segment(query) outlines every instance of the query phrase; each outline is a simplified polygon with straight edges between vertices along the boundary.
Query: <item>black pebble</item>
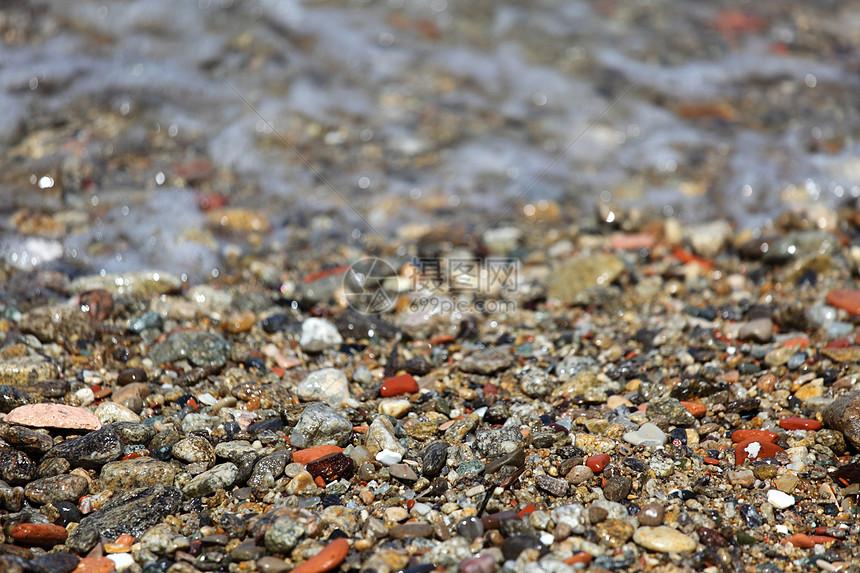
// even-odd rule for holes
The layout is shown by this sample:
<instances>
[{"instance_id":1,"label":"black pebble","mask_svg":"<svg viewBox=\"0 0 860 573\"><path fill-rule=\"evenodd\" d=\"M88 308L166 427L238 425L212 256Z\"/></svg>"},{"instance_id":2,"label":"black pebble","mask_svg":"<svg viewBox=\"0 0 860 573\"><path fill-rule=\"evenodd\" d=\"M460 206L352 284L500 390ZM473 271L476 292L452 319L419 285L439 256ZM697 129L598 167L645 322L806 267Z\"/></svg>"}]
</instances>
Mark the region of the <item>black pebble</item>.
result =
<instances>
[{"instance_id":1,"label":"black pebble","mask_svg":"<svg viewBox=\"0 0 860 573\"><path fill-rule=\"evenodd\" d=\"M60 525L64 527L73 522L79 523L82 519L82 515L75 504L67 501L61 501L54 504L59 513L59 516L55 524Z\"/></svg>"}]
</instances>

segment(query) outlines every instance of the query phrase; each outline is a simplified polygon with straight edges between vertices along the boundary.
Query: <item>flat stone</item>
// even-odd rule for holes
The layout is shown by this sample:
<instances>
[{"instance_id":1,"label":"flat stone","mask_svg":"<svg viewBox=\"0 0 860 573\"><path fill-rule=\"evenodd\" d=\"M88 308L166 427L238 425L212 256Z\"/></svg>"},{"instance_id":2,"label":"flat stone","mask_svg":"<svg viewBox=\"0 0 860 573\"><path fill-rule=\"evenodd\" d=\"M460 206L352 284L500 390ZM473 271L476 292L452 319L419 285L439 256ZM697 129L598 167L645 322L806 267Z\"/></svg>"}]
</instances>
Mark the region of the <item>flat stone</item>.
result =
<instances>
[{"instance_id":1,"label":"flat stone","mask_svg":"<svg viewBox=\"0 0 860 573\"><path fill-rule=\"evenodd\" d=\"M66 545L73 551L80 554L87 552L97 544L101 535L113 540L122 535L129 535L138 538L150 527L160 522L164 517L177 511L182 500L182 493L174 487L156 486L116 494L98 510L83 518L79 525L70 535Z\"/></svg>"},{"instance_id":2,"label":"flat stone","mask_svg":"<svg viewBox=\"0 0 860 573\"><path fill-rule=\"evenodd\" d=\"M122 454L122 445L116 432L112 427L108 426L101 429L79 437L72 438L58 444L49 451L48 455L55 457L67 459L74 467L98 468L111 461L118 459Z\"/></svg>"},{"instance_id":3,"label":"flat stone","mask_svg":"<svg viewBox=\"0 0 860 573\"><path fill-rule=\"evenodd\" d=\"M833 289L826 296L826 302L835 307L843 309L854 315L860 315L860 290L847 288Z\"/></svg>"},{"instance_id":4,"label":"flat stone","mask_svg":"<svg viewBox=\"0 0 860 573\"><path fill-rule=\"evenodd\" d=\"M96 274L79 277L73 280L68 287L70 292L77 294L96 289L104 289L115 295L128 294L143 298L148 298L159 295L178 291L182 286L182 279L178 276L161 270L141 270L117 274Z\"/></svg>"},{"instance_id":5,"label":"flat stone","mask_svg":"<svg viewBox=\"0 0 860 573\"><path fill-rule=\"evenodd\" d=\"M60 404L42 403L25 405L14 409L7 414L4 421L11 424L18 424L31 427L39 427L78 430L99 430L102 426L101 421L91 412L84 408Z\"/></svg>"},{"instance_id":6,"label":"flat stone","mask_svg":"<svg viewBox=\"0 0 860 573\"><path fill-rule=\"evenodd\" d=\"M424 522L410 522L396 525L389 530L389 536L394 539L417 538L429 538L433 537L434 531L431 524Z\"/></svg>"},{"instance_id":7,"label":"flat stone","mask_svg":"<svg viewBox=\"0 0 860 573\"><path fill-rule=\"evenodd\" d=\"M410 483L417 483L418 477L414 470L407 464L398 463L390 466L389 469L390 475L395 478Z\"/></svg>"},{"instance_id":8,"label":"flat stone","mask_svg":"<svg viewBox=\"0 0 860 573\"><path fill-rule=\"evenodd\" d=\"M777 509L785 509L793 505L796 501L794 497L784 492L774 489L768 491L767 496L767 501Z\"/></svg>"},{"instance_id":9,"label":"flat stone","mask_svg":"<svg viewBox=\"0 0 860 573\"><path fill-rule=\"evenodd\" d=\"M638 430L627 432L623 435L623 440L635 446L642 445L648 447L659 447L665 445L668 439L666 434L656 425L646 421Z\"/></svg>"},{"instance_id":10,"label":"flat stone","mask_svg":"<svg viewBox=\"0 0 860 573\"><path fill-rule=\"evenodd\" d=\"M89 491L89 481L82 476L67 474L47 477L35 480L26 485L24 492L28 500L39 505L64 501L76 502Z\"/></svg>"},{"instance_id":11,"label":"flat stone","mask_svg":"<svg viewBox=\"0 0 860 573\"><path fill-rule=\"evenodd\" d=\"M141 421L141 417L129 408L117 402L110 401L101 403L96 409L94 415L104 424L109 424L117 422L132 422L136 423Z\"/></svg>"},{"instance_id":12,"label":"flat stone","mask_svg":"<svg viewBox=\"0 0 860 573\"><path fill-rule=\"evenodd\" d=\"M0 360L0 384L8 385L14 388L24 388L31 384L44 380L49 380L58 376L59 371L57 365L42 356L20 356Z\"/></svg>"},{"instance_id":13,"label":"flat stone","mask_svg":"<svg viewBox=\"0 0 860 573\"><path fill-rule=\"evenodd\" d=\"M640 526L635 532L633 536L634 542L646 549L653 551L664 553L680 553L691 552L695 550L697 545L693 539L686 535L668 526L658 526L654 527L644 526Z\"/></svg>"},{"instance_id":14,"label":"flat stone","mask_svg":"<svg viewBox=\"0 0 860 573\"><path fill-rule=\"evenodd\" d=\"M110 462L101 467L100 480L103 488L115 490L128 490L159 485L168 486L173 484L177 466L146 456L137 458Z\"/></svg>"}]
</instances>

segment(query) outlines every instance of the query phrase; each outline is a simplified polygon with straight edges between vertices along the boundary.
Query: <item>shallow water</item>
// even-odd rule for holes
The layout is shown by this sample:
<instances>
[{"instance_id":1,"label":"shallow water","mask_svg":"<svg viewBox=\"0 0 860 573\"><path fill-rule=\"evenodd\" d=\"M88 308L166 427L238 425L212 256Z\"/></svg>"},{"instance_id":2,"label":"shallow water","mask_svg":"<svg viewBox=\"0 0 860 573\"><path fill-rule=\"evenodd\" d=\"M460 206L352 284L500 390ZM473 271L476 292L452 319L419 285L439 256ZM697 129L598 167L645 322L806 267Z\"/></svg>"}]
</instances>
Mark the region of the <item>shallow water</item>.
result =
<instances>
[{"instance_id":1,"label":"shallow water","mask_svg":"<svg viewBox=\"0 0 860 573\"><path fill-rule=\"evenodd\" d=\"M273 229L267 239L273 244L288 241L298 228L311 228L311 238L333 234L359 244L367 237L388 238L413 225L461 222L475 233L556 202L563 221L594 213L594 204L605 200L696 221L725 217L742 227L762 227L787 208L819 202L831 207L860 196L860 81L860 5L847 1L779 3L544 0L530 3L450 0L369 2L225 1L174 2L141 0L128 2L18 3L2 10L0 64L0 136L8 169L0 179L3 214L46 211L62 223L57 233L36 232L7 221L0 232L0 254L14 266L27 267L61 259L106 271L151 266L203 274L217 265L226 243L209 236L199 194L228 196L230 205L265 210Z\"/></svg>"}]
</instances>

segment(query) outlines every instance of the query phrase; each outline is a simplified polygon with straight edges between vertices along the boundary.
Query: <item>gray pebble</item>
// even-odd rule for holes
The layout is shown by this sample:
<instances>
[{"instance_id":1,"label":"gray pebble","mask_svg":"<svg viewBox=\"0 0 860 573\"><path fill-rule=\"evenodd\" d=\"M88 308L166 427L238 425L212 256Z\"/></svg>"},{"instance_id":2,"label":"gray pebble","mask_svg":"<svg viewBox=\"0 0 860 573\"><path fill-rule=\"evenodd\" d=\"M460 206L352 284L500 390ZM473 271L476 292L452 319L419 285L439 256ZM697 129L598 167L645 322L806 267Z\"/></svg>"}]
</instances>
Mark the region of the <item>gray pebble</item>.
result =
<instances>
[{"instance_id":1,"label":"gray pebble","mask_svg":"<svg viewBox=\"0 0 860 573\"><path fill-rule=\"evenodd\" d=\"M313 403L306 407L291 434L290 443L294 446L301 449L319 445L332 444L344 447L348 444L352 434L352 424L347 418L339 414L333 407L320 403Z\"/></svg>"}]
</instances>

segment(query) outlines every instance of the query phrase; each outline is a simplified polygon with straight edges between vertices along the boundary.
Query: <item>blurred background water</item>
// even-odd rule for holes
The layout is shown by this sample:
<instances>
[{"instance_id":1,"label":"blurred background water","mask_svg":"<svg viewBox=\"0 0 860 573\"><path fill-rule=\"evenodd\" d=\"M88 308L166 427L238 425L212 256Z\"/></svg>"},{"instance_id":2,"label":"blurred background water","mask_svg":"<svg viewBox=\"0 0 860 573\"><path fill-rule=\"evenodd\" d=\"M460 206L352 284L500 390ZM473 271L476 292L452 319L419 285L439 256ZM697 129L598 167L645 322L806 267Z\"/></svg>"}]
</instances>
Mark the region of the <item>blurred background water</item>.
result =
<instances>
[{"instance_id":1,"label":"blurred background water","mask_svg":"<svg viewBox=\"0 0 860 573\"><path fill-rule=\"evenodd\" d=\"M637 208L694 223L724 217L740 228L766 229L781 212L799 205L833 208L860 197L860 45L860 5L846 0L789 2L554 0L403 0L367 1L236 0L83 2L6 2L0 9L0 141L4 165L0 179L0 253L7 263L21 268L61 261L108 271L154 266L206 274L224 255L225 243L212 233L212 212L223 206L260 211L267 244L285 244L298 232L313 242L329 236L354 244L458 224L473 234L518 217L544 218L560 225L593 215L598 204Z\"/></svg>"}]
</instances>

